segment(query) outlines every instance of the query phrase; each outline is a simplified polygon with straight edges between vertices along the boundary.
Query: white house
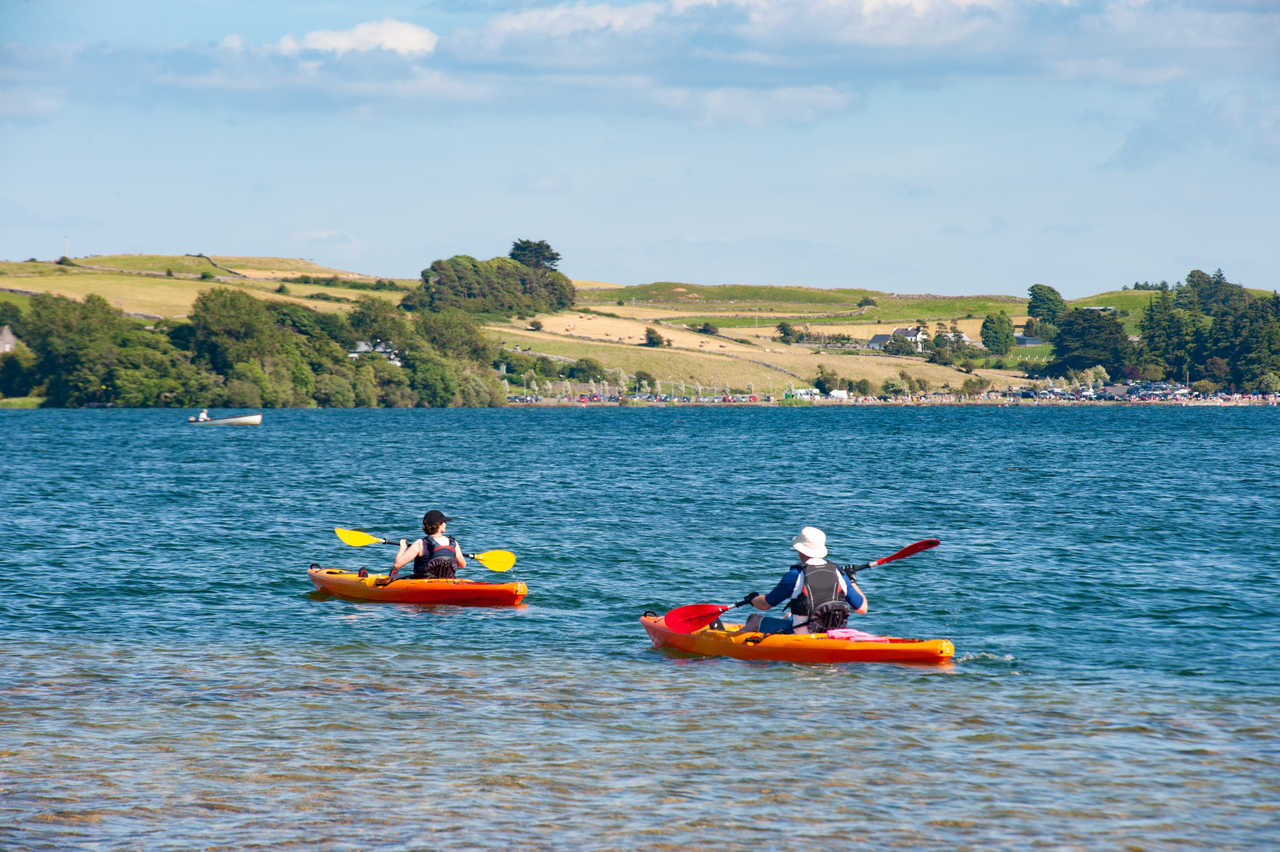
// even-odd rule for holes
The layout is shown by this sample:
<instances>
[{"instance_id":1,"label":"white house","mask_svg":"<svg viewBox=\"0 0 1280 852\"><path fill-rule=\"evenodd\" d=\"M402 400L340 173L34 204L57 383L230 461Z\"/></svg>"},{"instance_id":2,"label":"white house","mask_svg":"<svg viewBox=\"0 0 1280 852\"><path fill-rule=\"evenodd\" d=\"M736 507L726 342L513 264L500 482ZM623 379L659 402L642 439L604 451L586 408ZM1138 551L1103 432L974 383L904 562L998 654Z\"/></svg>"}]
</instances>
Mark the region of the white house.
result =
<instances>
[{"instance_id":1,"label":"white house","mask_svg":"<svg viewBox=\"0 0 1280 852\"><path fill-rule=\"evenodd\" d=\"M0 354L12 352L19 341L13 332L10 326L7 324L0 328Z\"/></svg>"},{"instance_id":2,"label":"white house","mask_svg":"<svg viewBox=\"0 0 1280 852\"><path fill-rule=\"evenodd\" d=\"M355 350L348 353L349 358L354 359L368 353L380 355L396 366L403 366L402 362L394 348L385 342L380 342L374 345L367 341L358 341Z\"/></svg>"},{"instance_id":3,"label":"white house","mask_svg":"<svg viewBox=\"0 0 1280 852\"><path fill-rule=\"evenodd\" d=\"M916 352L924 352L925 344L930 340L926 326L917 326L912 328L895 328L891 334L905 338L908 342L912 344Z\"/></svg>"}]
</instances>

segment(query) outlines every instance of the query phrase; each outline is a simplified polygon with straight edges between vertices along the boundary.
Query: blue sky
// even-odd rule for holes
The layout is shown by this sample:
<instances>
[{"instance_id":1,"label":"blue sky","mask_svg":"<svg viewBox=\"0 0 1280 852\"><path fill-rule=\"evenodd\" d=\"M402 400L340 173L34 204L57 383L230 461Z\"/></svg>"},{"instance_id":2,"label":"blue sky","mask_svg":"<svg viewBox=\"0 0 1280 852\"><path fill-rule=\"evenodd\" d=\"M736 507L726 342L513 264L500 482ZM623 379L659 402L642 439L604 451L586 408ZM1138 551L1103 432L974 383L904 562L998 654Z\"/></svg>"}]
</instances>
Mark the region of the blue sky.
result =
<instances>
[{"instance_id":1,"label":"blue sky","mask_svg":"<svg viewBox=\"0 0 1280 852\"><path fill-rule=\"evenodd\" d=\"M562 254L561 270L572 277L632 284L663 280L871 288L902 293L1025 295L1030 283L1047 283L1071 299L1142 280L1180 280L1190 268L1223 269L1231 280L1268 290L1280 288L1280 6L1275 0L648 0L644 2L320 2L0 0L0 259L124 252L291 256L377 275L411 277L438 257L504 255L516 238L545 239Z\"/></svg>"}]
</instances>

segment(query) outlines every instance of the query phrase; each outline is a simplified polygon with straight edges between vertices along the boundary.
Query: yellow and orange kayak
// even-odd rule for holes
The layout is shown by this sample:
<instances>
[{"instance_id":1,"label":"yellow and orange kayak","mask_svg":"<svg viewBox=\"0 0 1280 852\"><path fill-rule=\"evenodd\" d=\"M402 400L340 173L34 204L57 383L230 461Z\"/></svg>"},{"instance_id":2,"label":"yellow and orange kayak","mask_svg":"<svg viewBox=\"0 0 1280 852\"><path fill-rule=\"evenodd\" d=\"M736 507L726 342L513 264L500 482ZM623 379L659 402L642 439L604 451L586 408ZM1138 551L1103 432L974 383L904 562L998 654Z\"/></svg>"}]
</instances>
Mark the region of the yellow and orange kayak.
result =
<instances>
[{"instance_id":1,"label":"yellow and orange kayak","mask_svg":"<svg viewBox=\"0 0 1280 852\"><path fill-rule=\"evenodd\" d=\"M646 614L639 619L656 647L675 649L705 656L722 656L750 660L768 660L804 663L877 662L938 664L948 662L954 656L954 645L947 639L924 640L892 637L877 637L873 640L829 638L826 634L765 634L758 632L739 632L741 625L725 623L723 631L705 627L691 633L679 633L667 627L662 616Z\"/></svg>"},{"instance_id":2,"label":"yellow and orange kayak","mask_svg":"<svg viewBox=\"0 0 1280 852\"><path fill-rule=\"evenodd\" d=\"M362 578L358 573L336 569L329 569L313 564L308 571L309 578L317 589L344 598L355 600L399 603L497 607L518 605L527 594L527 586L524 582L490 583L465 579L429 579L397 578L388 582L387 576L371 574Z\"/></svg>"}]
</instances>

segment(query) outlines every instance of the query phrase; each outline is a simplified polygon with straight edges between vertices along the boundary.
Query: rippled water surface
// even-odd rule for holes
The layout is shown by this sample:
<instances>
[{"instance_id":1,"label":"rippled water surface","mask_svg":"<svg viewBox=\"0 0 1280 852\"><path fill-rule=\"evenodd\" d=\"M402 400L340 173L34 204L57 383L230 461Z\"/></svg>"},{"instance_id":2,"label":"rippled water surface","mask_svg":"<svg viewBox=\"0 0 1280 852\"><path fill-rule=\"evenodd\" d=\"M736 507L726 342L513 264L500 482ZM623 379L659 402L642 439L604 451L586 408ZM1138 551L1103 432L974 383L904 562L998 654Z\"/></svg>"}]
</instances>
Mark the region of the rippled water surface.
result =
<instances>
[{"instance_id":1,"label":"rippled water surface","mask_svg":"<svg viewBox=\"0 0 1280 852\"><path fill-rule=\"evenodd\" d=\"M0 849L672 849L684 847L974 849L1267 849L1280 845L1280 625L1275 564L1280 538L1280 409L880 409L719 410L267 411L262 427L189 427L175 411L1 411L4 594L0 595ZM923 537L941 537L942 547L859 575L872 607L854 626L893 635L952 638L958 655L952 667L761 664L674 656L652 648L636 619L644 610L732 600L772 584L791 560L788 539L805 523L825 528L836 560L867 562ZM356 527L390 538L413 535L424 509L439 506L466 550L513 549L520 558L512 574L468 573L529 583L526 608L495 610L357 604L312 594L306 566L389 568L391 547L346 548L331 528Z\"/></svg>"}]
</instances>

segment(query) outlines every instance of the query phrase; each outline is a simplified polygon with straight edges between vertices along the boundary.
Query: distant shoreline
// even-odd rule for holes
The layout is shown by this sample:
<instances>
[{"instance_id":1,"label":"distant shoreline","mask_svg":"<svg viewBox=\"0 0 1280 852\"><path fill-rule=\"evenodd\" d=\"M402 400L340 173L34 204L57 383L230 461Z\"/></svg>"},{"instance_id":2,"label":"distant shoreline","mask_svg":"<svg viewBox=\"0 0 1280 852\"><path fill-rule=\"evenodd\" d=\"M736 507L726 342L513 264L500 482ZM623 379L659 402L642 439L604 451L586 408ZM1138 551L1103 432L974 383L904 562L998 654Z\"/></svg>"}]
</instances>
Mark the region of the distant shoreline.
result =
<instances>
[{"instance_id":1,"label":"distant shoreline","mask_svg":"<svg viewBox=\"0 0 1280 852\"><path fill-rule=\"evenodd\" d=\"M1237 398L1190 400L1036 400L1008 399L900 400L814 400L797 403L777 401L739 402L626 401L622 402L581 401L567 398L551 399L534 402L508 402L505 407L512 408L651 408L684 407L714 408L721 407L746 408L891 407L962 407L979 406L1003 408L1024 407L1123 407L1146 406L1177 407L1211 407L1280 406L1280 395L1256 396L1241 395Z\"/></svg>"},{"instance_id":2,"label":"distant shoreline","mask_svg":"<svg viewBox=\"0 0 1280 852\"><path fill-rule=\"evenodd\" d=\"M630 399L622 401L582 401L568 397L549 398L533 402L512 402L490 408L529 409L688 408L785 408L896 407L900 408L965 407L1025 408L1056 407L1140 407L1144 406L1217 408L1226 407L1280 407L1280 394L1262 395L1241 394L1207 399L1137 399L1123 400L984 398L962 399L830 399L794 401L651 401ZM196 410L182 407L164 408L127 409L110 406L90 406L55 408L43 408L33 404L31 398L0 399L0 411L147 410L174 412ZM254 411L275 411L412 410L403 408L384 407L376 409L366 408L258 409ZM21 402L16 405L6 405L6 402Z\"/></svg>"}]
</instances>

